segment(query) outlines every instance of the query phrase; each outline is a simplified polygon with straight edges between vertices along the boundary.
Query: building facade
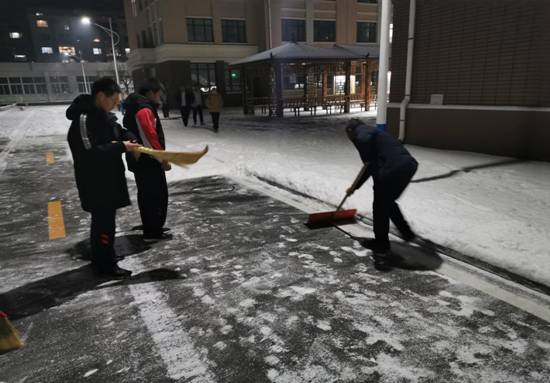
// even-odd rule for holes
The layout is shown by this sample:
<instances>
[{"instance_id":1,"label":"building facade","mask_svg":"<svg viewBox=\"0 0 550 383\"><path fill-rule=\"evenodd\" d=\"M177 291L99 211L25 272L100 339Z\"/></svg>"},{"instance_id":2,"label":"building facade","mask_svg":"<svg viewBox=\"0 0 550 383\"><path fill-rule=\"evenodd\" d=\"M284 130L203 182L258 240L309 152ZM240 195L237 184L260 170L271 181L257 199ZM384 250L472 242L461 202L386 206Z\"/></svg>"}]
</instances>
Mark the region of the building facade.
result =
<instances>
[{"instance_id":1,"label":"building facade","mask_svg":"<svg viewBox=\"0 0 550 383\"><path fill-rule=\"evenodd\" d=\"M57 103L64 103L71 102L77 95L90 92L92 82L99 78L106 76L114 78L113 63L88 62L84 63L30 63L0 63L0 105L13 103L24 104ZM126 63L120 63L118 67L123 90L128 93L133 91L133 85L126 69Z\"/></svg>"},{"instance_id":2,"label":"building facade","mask_svg":"<svg viewBox=\"0 0 550 383\"><path fill-rule=\"evenodd\" d=\"M534 159L550 160L550 3L546 0L471 0L449 1L417 0L411 99L406 115L406 143L446 149L463 150ZM392 76L388 117L388 128L397 135L400 117L399 107L404 97L407 59L407 48L410 0L394 0L394 27L392 53Z\"/></svg>"},{"instance_id":3,"label":"building facade","mask_svg":"<svg viewBox=\"0 0 550 383\"><path fill-rule=\"evenodd\" d=\"M213 0L196 1L186 0L125 0L124 4L131 51L128 64L135 82L139 83L148 77L156 77L166 84L173 107L180 87L198 84L205 89L216 85L224 95L226 105L240 105L242 101L240 70L228 68L228 64L253 54L279 46L286 42L305 42L322 47L332 46L336 43L374 45L378 44L378 5L375 0Z\"/></svg>"},{"instance_id":4,"label":"building facade","mask_svg":"<svg viewBox=\"0 0 550 383\"><path fill-rule=\"evenodd\" d=\"M105 9L65 7L54 7L27 0L23 0L13 5L3 1L0 5L0 62L69 62L71 56L77 56L89 62L104 62L112 60L112 52L110 35L95 25L84 25L81 20L83 16L91 17L92 22L108 28L109 24L108 14L112 19L112 28L120 37L115 49L119 60L124 62L129 51L129 45L123 10L113 7Z\"/></svg>"}]
</instances>

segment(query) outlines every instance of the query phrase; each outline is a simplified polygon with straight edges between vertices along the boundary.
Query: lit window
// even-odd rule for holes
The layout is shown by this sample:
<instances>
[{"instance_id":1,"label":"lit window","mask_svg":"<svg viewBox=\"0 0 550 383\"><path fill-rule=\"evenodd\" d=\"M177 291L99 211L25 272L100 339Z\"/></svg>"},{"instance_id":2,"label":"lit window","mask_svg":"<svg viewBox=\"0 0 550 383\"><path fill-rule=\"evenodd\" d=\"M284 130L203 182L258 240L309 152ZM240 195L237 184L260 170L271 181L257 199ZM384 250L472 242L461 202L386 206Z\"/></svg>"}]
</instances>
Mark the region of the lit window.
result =
<instances>
[{"instance_id":1,"label":"lit window","mask_svg":"<svg viewBox=\"0 0 550 383\"><path fill-rule=\"evenodd\" d=\"M42 54L53 54L53 50L52 47L41 47Z\"/></svg>"},{"instance_id":2,"label":"lit window","mask_svg":"<svg viewBox=\"0 0 550 383\"><path fill-rule=\"evenodd\" d=\"M11 39L20 39L22 35L21 34L20 32L10 32L9 35Z\"/></svg>"},{"instance_id":3,"label":"lit window","mask_svg":"<svg viewBox=\"0 0 550 383\"><path fill-rule=\"evenodd\" d=\"M76 55L76 51L75 47L71 46L59 46L58 48L60 54L68 56L72 56Z\"/></svg>"},{"instance_id":4,"label":"lit window","mask_svg":"<svg viewBox=\"0 0 550 383\"><path fill-rule=\"evenodd\" d=\"M131 50L130 48L125 48L125 53L128 54L132 51Z\"/></svg>"},{"instance_id":5,"label":"lit window","mask_svg":"<svg viewBox=\"0 0 550 383\"><path fill-rule=\"evenodd\" d=\"M36 20L36 24L37 28L48 28L48 22L45 20Z\"/></svg>"},{"instance_id":6,"label":"lit window","mask_svg":"<svg viewBox=\"0 0 550 383\"><path fill-rule=\"evenodd\" d=\"M98 38L96 38L92 41L95 43L99 43L100 41L100 39Z\"/></svg>"},{"instance_id":7,"label":"lit window","mask_svg":"<svg viewBox=\"0 0 550 383\"><path fill-rule=\"evenodd\" d=\"M93 54L96 55L101 55L102 53L102 52L101 48L93 48Z\"/></svg>"},{"instance_id":8,"label":"lit window","mask_svg":"<svg viewBox=\"0 0 550 383\"><path fill-rule=\"evenodd\" d=\"M22 54L14 54L14 59L20 61L26 61L27 57L26 55Z\"/></svg>"},{"instance_id":9,"label":"lit window","mask_svg":"<svg viewBox=\"0 0 550 383\"><path fill-rule=\"evenodd\" d=\"M64 25L64 30L66 31L70 31L70 26L68 25Z\"/></svg>"}]
</instances>

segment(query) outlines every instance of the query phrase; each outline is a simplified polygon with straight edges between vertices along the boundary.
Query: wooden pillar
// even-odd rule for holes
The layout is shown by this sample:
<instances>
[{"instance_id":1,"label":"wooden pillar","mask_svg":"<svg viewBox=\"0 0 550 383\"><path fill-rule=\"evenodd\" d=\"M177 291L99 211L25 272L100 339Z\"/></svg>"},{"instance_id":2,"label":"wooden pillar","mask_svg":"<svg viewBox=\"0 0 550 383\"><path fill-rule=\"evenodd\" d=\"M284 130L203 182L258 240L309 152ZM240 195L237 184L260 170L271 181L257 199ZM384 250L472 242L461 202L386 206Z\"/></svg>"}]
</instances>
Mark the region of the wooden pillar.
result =
<instances>
[{"instance_id":1,"label":"wooden pillar","mask_svg":"<svg viewBox=\"0 0 550 383\"><path fill-rule=\"evenodd\" d=\"M307 66L303 67L304 73L304 96L303 100L304 104L304 111L308 111L309 110L308 105L308 99L309 83L310 79L309 78L310 71L309 70L309 66L305 65Z\"/></svg>"},{"instance_id":2,"label":"wooden pillar","mask_svg":"<svg viewBox=\"0 0 550 383\"><path fill-rule=\"evenodd\" d=\"M245 115L248 114L248 106L247 93L247 89L248 83L246 66L242 66L241 68L240 75L241 76L240 81L242 97L243 112Z\"/></svg>"},{"instance_id":3,"label":"wooden pillar","mask_svg":"<svg viewBox=\"0 0 550 383\"><path fill-rule=\"evenodd\" d=\"M369 111L370 109L370 81L369 64L368 59L367 59L364 66L363 65L364 74L363 79L364 77L364 83L363 90L364 88L364 93L365 111Z\"/></svg>"},{"instance_id":4,"label":"wooden pillar","mask_svg":"<svg viewBox=\"0 0 550 383\"><path fill-rule=\"evenodd\" d=\"M322 74L323 78L322 85L322 101L325 102L328 94L328 64L324 64L323 66L323 70Z\"/></svg>"},{"instance_id":5,"label":"wooden pillar","mask_svg":"<svg viewBox=\"0 0 550 383\"><path fill-rule=\"evenodd\" d=\"M346 78L345 85L345 96L344 113L350 113L351 93L351 61L347 61L345 64L345 74Z\"/></svg>"},{"instance_id":6,"label":"wooden pillar","mask_svg":"<svg viewBox=\"0 0 550 383\"><path fill-rule=\"evenodd\" d=\"M284 117L283 100L283 65L278 61L273 62L275 74L275 93L276 109L275 113L277 117Z\"/></svg>"}]
</instances>

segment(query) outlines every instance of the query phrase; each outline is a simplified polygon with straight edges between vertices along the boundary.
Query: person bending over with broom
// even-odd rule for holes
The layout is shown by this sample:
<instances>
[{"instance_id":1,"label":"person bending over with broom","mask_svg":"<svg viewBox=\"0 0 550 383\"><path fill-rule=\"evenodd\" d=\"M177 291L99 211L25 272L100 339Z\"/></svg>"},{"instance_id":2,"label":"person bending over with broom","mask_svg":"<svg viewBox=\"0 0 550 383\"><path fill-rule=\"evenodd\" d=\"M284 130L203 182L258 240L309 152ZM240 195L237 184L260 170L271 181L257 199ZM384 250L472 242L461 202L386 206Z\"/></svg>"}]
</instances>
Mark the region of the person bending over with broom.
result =
<instances>
[{"instance_id":1,"label":"person bending over with broom","mask_svg":"<svg viewBox=\"0 0 550 383\"><path fill-rule=\"evenodd\" d=\"M146 154L135 155L131 153L126 156L129 170L134 173L137 189L138 204L143 226L143 239L147 242L153 242L164 239L171 237L164 233L164 225L167 217L168 197L168 190L165 172L171 169L170 163ZM123 120L124 126L132 133L138 137L138 142L147 148L158 150L165 150L165 139L162 125L157 111L161 100L161 86L157 79L148 79L139 89L138 93L130 95L127 100L127 111Z\"/></svg>"},{"instance_id":2,"label":"person bending over with broom","mask_svg":"<svg viewBox=\"0 0 550 383\"><path fill-rule=\"evenodd\" d=\"M76 98L66 112L67 118L72 121L68 134L68 140L73 159L76 183L83 210L91 213L91 236L92 266L97 274L108 277L123 278L131 275L131 271L120 268L117 263L114 247L116 209L130 205L125 175L125 169L122 159L122 153L137 150L138 144L130 141L134 138L116 122L116 116L110 112L119 104L121 90L115 81L109 78L101 78L92 84L92 95L81 95Z\"/></svg>"},{"instance_id":3,"label":"person bending over with broom","mask_svg":"<svg viewBox=\"0 0 550 383\"><path fill-rule=\"evenodd\" d=\"M352 194L358 189L372 176L374 184L373 222L375 238L365 240L363 245L373 251L376 264L380 267L389 267L388 254L390 250L389 231L389 220L391 219L401 234L403 240L408 242L413 240L416 236L405 219L396 201L407 187L417 170L418 163L399 141L387 133L379 130L375 127L368 126L359 119L351 119L346 128L346 133L355 146L366 168L359 180L347 190L348 195Z\"/></svg>"}]
</instances>

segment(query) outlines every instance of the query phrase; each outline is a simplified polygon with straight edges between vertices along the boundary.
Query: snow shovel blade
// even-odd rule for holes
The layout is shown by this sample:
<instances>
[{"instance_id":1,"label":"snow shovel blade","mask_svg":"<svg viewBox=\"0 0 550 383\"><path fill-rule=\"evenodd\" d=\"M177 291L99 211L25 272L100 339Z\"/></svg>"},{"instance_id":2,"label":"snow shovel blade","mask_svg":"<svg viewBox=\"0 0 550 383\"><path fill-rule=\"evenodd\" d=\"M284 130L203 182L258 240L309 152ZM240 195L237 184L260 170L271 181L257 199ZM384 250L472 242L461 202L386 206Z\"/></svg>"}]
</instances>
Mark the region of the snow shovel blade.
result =
<instances>
[{"instance_id":1,"label":"snow shovel blade","mask_svg":"<svg viewBox=\"0 0 550 383\"><path fill-rule=\"evenodd\" d=\"M346 210L342 210L326 212L314 213L309 215L307 224L305 225L311 228L319 228L326 227L334 225L343 225L357 223L355 218L357 211L356 209L348 209Z\"/></svg>"}]
</instances>

